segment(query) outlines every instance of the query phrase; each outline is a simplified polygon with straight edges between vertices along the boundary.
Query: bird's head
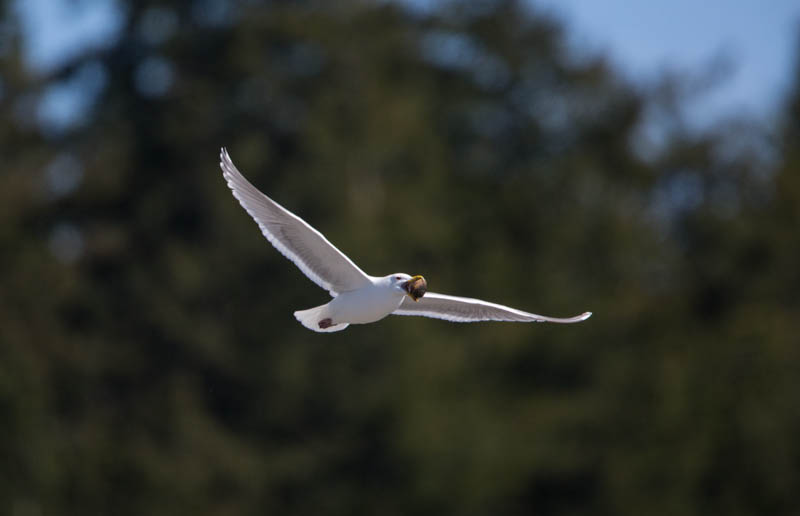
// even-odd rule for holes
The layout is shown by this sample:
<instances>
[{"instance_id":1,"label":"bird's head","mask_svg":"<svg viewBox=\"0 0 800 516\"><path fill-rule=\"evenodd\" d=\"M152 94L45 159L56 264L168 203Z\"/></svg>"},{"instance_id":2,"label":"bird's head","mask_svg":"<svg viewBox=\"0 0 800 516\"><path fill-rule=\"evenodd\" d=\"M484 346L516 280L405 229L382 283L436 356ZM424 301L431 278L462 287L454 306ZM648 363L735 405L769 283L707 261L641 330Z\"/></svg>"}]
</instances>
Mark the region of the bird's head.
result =
<instances>
[{"instance_id":1,"label":"bird's head","mask_svg":"<svg viewBox=\"0 0 800 516\"><path fill-rule=\"evenodd\" d=\"M419 275L413 276L403 273L396 273L389 276L391 284L396 288L401 290L415 301L417 301L424 296L427 290L427 283L423 276Z\"/></svg>"}]
</instances>

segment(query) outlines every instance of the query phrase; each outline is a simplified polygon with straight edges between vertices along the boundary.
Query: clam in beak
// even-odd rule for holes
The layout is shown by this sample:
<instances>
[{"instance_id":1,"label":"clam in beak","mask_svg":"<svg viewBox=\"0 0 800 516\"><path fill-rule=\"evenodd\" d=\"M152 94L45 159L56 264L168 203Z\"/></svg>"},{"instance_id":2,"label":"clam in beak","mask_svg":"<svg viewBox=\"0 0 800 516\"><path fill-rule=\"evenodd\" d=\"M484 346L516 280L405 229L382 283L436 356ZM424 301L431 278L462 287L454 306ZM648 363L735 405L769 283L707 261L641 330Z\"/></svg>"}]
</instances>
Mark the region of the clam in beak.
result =
<instances>
[{"instance_id":1,"label":"clam in beak","mask_svg":"<svg viewBox=\"0 0 800 516\"><path fill-rule=\"evenodd\" d=\"M408 296L417 301L424 296L427 290L427 283L423 276L419 275L416 275L401 285L404 290L406 290Z\"/></svg>"}]
</instances>

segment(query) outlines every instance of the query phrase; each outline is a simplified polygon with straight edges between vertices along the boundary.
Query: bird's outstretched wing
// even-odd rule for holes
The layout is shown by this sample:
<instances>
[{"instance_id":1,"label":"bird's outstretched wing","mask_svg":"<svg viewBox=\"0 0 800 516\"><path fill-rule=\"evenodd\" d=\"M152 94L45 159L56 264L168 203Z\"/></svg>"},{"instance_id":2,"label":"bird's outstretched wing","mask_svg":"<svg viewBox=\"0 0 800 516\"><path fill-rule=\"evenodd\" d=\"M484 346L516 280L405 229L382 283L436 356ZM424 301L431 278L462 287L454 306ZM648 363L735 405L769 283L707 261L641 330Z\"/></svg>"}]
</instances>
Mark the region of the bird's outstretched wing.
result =
<instances>
[{"instance_id":1,"label":"bird's outstretched wing","mask_svg":"<svg viewBox=\"0 0 800 516\"><path fill-rule=\"evenodd\" d=\"M569 318L555 318L529 313L505 306L477 299L445 295L428 292L416 302L406 296L398 309L393 312L394 315L406 315L423 316L457 322L499 321L533 322L574 323L588 319L592 314L588 312Z\"/></svg>"},{"instance_id":2,"label":"bird's outstretched wing","mask_svg":"<svg viewBox=\"0 0 800 516\"><path fill-rule=\"evenodd\" d=\"M232 162L225 148L221 148L220 164L224 177L234 196L257 223L263 234L275 248L295 264L307 277L334 296L339 293L360 288L371 283L369 277L346 256L328 241L323 235L301 219L259 191L239 172Z\"/></svg>"}]
</instances>

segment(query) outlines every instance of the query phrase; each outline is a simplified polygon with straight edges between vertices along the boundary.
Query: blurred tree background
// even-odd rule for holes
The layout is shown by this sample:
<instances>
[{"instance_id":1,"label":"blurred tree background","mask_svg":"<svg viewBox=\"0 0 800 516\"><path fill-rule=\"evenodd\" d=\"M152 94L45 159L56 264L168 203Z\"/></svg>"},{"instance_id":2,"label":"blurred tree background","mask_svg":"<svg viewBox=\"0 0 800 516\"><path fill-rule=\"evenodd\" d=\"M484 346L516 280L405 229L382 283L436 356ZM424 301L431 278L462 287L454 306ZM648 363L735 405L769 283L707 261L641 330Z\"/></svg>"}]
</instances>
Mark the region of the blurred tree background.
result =
<instances>
[{"instance_id":1,"label":"blurred tree background","mask_svg":"<svg viewBox=\"0 0 800 516\"><path fill-rule=\"evenodd\" d=\"M0 429L0 513L23 515L324 514L727 514L798 514L800 477L800 76L785 104L784 118L769 128L733 117L702 133L688 130L680 104L686 90L678 77L649 88L633 87L600 58L574 59L559 24L513 1L454 2L428 13L390 2L273 2L246 0L160 0L156 2L120 1L123 28L107 45L79 52L46 74L26 68L13 3L4 3L0 107ZM422 273L435 291L479 297L562 317L592 309L594 318L575 326L487 323L468 326L401 316L327 336L311 333L296 323L291 312L324 303L328 297L271 247L225 187L216 162L222 145L253 183L315 226L371 274ZM49 119L40 105L77 86L89 99L78 119Z\"/></svg>"}]
</instances>

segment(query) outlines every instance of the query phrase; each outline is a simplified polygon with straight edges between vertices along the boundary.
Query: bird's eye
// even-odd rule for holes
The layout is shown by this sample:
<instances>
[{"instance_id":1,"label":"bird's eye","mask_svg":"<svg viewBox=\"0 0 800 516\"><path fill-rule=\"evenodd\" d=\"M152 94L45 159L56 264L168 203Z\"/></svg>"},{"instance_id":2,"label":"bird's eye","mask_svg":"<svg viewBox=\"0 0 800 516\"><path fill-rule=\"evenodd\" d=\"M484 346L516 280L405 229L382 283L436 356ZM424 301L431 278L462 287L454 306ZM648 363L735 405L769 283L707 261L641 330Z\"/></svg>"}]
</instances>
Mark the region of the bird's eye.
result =
<instances>
[{"instance_id":1,"label":"bird's eye","mask_svg":"<svg viewBox=\"0 0 800 516\"><path fill-rule=\"evenodd\" d=\"M396 276L395 278L396 280L400 280L402 278L400 276Z\"/></svg>"}]
</instances>

